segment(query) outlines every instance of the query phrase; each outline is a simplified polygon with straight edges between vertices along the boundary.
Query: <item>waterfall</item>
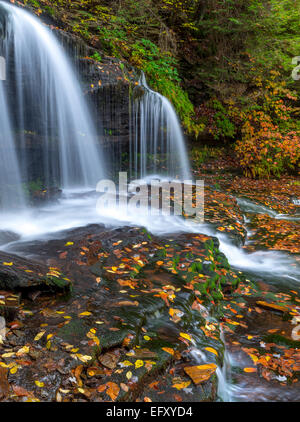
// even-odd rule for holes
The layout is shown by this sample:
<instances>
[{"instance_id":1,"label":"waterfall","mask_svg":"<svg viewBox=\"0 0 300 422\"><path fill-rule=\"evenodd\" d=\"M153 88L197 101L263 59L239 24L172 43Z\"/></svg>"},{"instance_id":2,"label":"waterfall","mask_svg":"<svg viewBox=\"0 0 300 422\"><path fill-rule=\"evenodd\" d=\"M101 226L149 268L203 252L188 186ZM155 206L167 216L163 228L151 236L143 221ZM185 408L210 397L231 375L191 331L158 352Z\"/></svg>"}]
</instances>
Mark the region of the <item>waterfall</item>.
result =
<instances>
[{"instance_id":1,"label":"waterfall","mask_svg":"<svg viewBox=\"0 0 300 422\"><path fill-rule=\"evenodd\" d=\"M5 57L7 70L7 81L0 81L0 113L1 137L0 174L4 192L1 196L2 207L9 208L14 206L14 201L22 201L21 182L31 182L33 169L32 170L33 151L40 148L35 159L42 168L44 183L48 186L56 182L61 188L84 187L95 188L96 184L104 175L104 165L95 129L78 81L69 60L52 31L35 17L23 9L1 1L0 6L0 32L2 36L0 40L0 55ZM10 185L18 185L17 192L11 193Z\"/></svg>"},{"instance_id":2,"label":"waterfall","mask_svg":"<svg viewBox=\"0 0 300 422\"><path fill-rule=\"evenodd\" d=\"M185 142L179 120L173 107L168 99L148 87L144 73L141 75L139 86L139 94L141 90L143 92L135 98L133 105L133 131L130 144L130 167L131 173L142 178L152 174L164 175L171 177L178 177L182 180L191 179L189 162L185 146Z\"/></svg>"}]
</instances>

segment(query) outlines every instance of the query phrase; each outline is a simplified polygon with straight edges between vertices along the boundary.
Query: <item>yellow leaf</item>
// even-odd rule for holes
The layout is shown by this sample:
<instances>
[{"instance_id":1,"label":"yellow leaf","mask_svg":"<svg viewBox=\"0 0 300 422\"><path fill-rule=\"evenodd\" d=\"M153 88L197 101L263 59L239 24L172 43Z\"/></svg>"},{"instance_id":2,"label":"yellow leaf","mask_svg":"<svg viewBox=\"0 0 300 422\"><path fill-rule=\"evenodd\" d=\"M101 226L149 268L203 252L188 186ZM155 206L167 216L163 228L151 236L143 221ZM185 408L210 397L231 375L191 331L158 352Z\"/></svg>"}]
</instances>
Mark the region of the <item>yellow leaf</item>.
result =
<instances>
[{"instance_id":1,"label":"yellow leaf","mask_svg":"<svg viewBox=\"0 0 300 422\"><path fill-rule=\"evenodd\" d=\"M180 337L181 337L190 341L192 341L192 338L190 337L191 336L185 333L180 333Z\"/></svg>"},{"instance_id":2,"label":"yellow leaf","mask_svg":"<svg viewBox=\"0 0 300 422\"><path fill-rule=\"evenodd\" d=\"M143 366L144 364L145 363L141 360L137 360L135 363L135 368L137 369Z\"/></svg>"},{"instance_id":3,"label":"yellow leaf","mask_svg":"<svg viewBox=\"0 0 300 422\"><path fill-rule=\"evenodd\" d=\"M125 366L126 367L134 365L129 361L127 360L119 363L121 364L119 365Z\"/></svg>"},{"instance_id":4,"label":"yellow leaf","mask_svg":"<svg viewBox=\"0 0 300 422\"><path fill-rule=\"evenodd\" d=\"M18 356L22 356L20 355L27 354L29 351L29 347L27 346L22 347L21 350L20 348L16 354Z\"/></svg>"},{"instance_id":5,"label":"yellow leaf","mask_svg":"<svg viewBox=\"0 0 300 422\"><path fill-rule=\"evenodd\" d=\"M249 354L249 355L255 364L258 360L259 360L257 356L253 354Z\"/></svg>"},{"instance_id":6,"label":"yellow leaf","mask_svg":"<svg viewBox=\"0 0 300 422\"><path fill-rule=\"evenodd\" d=\"M4 353L2 356L2 358L9 358L14 356L16 354L14 352L10 352L8 353Z\"/></svg>"},{"instance_id":7,"label":"yellow leaf","mask_svg":"<svg viewBox=\"0 0 300 422\"><path fill-rule=\"evenodd\" d=\"M218 352L213 348L209 347L207 347L204 349L216 355L217 356L218 356Z\"/></svg>"},{"instance_id":8,"label":"yellow leaf","mask_svg":"<svg viewBox=\"0 0 300 422\"><path fill-rule=\"evenodd\" d=\"M44 387L44 383L39 381L35 381L35 383L38 387L43 388Z\"/></svg>"},{"instance_id":9,"label":"yellow leaf","mask_svg":"<svg viewBox=\"0 0 300 422\"><path fill-rule=\"evenodd\" d=\"M92 360L92 356L84 355L77 354L76 356L83 362L89 362L87 361Z\"/></svg>"},{"instance_id":10,"label":"yellow leaf","mask_svg":"<svg viewBox=\"0 0 300 422\"><path fill-rule=\"evenodd\" d=\"M187 382L178 383L173 385L172 387L178 389L176 390L180 390L188 387L191 383L191 381L187 381Z\"/></svg>"},{"instance_id":11,"label":"yellow leaf","mask_svg":"<svg viewBox=\"0 0 300 422\"><path fill-rule=\"evenodd\" d=\"M132 372L130 371L129 370L126 374L127 379L130 380L132 377Z\"/></svg>"},{"instance_id":12,"label":"yellow leaf","mask_svg":"<svg viewBox=\"0 0 300 422\"><path fill-rule=\"evenodd\" d=\"M16 366L14 366L14 367L10 369L10 373L13 374L14 374L18 371L18 367Z\"/></svg>"},{"instance_id":13,"label":"yellow leaf","mask_svg":"<svg viewBox=\"0 0 300 422\"><path fill-rule=\"evenodd\" d=\"M45 331L41 331L43 332L38 333L34 339L34 341L37 341L41 339L45 333Z\"/></svg>"},{"instance_id":14,"label":"yellow leaf","mask_svg":"<svg viewBox=\"0 0 300 422\"><path fill-rule=\"evenodd\" d=\"M13 264L13 262L3 262L3 265L6 266L12 266Z\"/></svg>"},{"instance_id":15,"label":"yellow leaf","mask_svg":"<svg viewBox=\"0 0 300 422\"><path fill-rule=\"evenodd\" d=\"M88 316L92 315L92 313L87 311L85 312L83 312L78 315L80 316Z\"/></svg>"},{"instance_id":16,"label":"yellow leaf","mask_svg":"<svg viewBox=\"0 0 300 422\"><path fill-rule=\"evenodd\" d=\"M66 246L70 246L74 245L74 242L68 242L64 245Z\"/></svg>"}]
</instances>

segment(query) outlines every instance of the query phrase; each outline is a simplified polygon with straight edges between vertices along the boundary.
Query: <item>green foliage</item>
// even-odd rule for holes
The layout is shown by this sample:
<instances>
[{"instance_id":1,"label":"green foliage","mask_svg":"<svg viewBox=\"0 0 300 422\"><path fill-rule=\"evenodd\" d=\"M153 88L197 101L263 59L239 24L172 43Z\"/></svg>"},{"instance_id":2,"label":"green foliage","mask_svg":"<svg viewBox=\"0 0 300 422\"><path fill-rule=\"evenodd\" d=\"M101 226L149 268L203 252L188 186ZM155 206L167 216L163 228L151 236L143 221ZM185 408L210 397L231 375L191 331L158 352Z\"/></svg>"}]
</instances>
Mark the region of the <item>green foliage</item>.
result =
<instances>
[{"instance_id":1,"label":"green foliage","mask_svg":"<svg viewBox=\"0 0 300 422\"><path fill-rule=\"evenodd\" d=\"M191 160L194 164L196 168L201 166L201 165L209 160L214 159L218 159L224 152L223 148L215 148L209 147L205 145L205 146L201 147L201 146L197 147L193 147L191 151Z\"/></svg>"},{"instance_id":2,"label":"green foliage","mask_svg":"<svg viewBox=\"0 0 300 422\"><path fill-rule=\"evenodd\" d=\"M137 67L143 70L148 77L148 81L152 88L168 98L173 103L185 126L190 131L199 131L194 124L193 120L194 111L194 107L189 99L188 95L182 88L180 84L181 82L178 72L178 61L168 52L163 52L152 42L146 39L142 39L133 44L131 51L131 62Z\"/></svg>"},{"instance_id":3,"label":"green foliage","mask_svg":"<svg viewBox=\"0 0 300 422\"><path fill-rule=\"evenodd\" d=\"M45 188L43 182L39 179L26 183L28 184L23 184L23 190L26 195L30 198L35 192L40 192Z\"/></svg>"},{"instance_id":4,"label":"green foliage","mask_svg":"<svg viewBox=\"0 0 300 422\"><path fill-rule=\"evenodd\" d=\"M217 139L229 137L227 138L233 138L236 132L236 130L235 126L228 117L228 114L226 109L219 100L214 100L212 106L213 110L215 111L214 116L214 118L216 129L214 133L214 138Z\"/></svg>"},{"instance_id":5,"label":"green foliage","mask_svg":"<svg viewBox=\"0 0 300 422\"><path fill-rule=\"evenodd\" d=\"M96 61L101 62L102 60L102 58L98 52L95 52L92 56L91 54L91 58L95 60Z\"/></svg>"}]
</instances>

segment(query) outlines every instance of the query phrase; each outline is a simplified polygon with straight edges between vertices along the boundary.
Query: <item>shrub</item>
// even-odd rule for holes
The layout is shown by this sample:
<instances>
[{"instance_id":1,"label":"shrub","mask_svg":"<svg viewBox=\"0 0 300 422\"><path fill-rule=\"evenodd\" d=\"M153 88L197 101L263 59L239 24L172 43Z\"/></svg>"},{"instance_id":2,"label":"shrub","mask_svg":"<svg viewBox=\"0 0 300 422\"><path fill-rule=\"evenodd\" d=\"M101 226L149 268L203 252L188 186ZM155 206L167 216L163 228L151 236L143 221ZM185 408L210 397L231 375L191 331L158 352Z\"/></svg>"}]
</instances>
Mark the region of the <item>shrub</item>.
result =
<instances>
[{"instance_id":1,"label":"shrub","mask_svg":"<svg viewBox=\"0 0 300 422\"><path fill-rule=\"evenodd\" d=\"M242 139L236 143L236 150L245 174L248 177L258 177L260 178L274 176L278 177L287 170L294 169L298 166L300 159L300 132L293 131L283 134L280 130L279 126L273 123L270 116L261 111L255 111L247 115L242 130Z\"/></svg>"}]
</instances>

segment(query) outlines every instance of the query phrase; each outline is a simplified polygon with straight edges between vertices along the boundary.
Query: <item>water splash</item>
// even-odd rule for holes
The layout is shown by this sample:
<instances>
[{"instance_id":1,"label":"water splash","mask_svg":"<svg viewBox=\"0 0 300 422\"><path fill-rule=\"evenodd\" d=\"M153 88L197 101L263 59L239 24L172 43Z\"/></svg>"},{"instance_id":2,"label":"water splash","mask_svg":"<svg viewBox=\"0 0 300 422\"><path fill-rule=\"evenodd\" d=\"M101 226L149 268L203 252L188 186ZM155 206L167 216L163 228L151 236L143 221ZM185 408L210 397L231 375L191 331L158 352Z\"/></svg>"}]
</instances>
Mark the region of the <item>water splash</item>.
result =
<instances>
[{"instance_id":1,"label":"water splash","mask_svg":"<svg viewBox=\"0 0 300 422\"><path fill-rule=\"evenodd\" d=\"M187 180L191 179L190 167L185 145L185 142L179 120L173 107L169 100L160 94L150 89L146 81L145 75L141 75L139 88L142 90L142 95L134 101L133 110L134 126L130 147L130 164L131 172L136 176L143 178L149 175L166 175L169 177L178 177L182 180Z\"/></svg>"}]
</instances>

